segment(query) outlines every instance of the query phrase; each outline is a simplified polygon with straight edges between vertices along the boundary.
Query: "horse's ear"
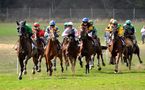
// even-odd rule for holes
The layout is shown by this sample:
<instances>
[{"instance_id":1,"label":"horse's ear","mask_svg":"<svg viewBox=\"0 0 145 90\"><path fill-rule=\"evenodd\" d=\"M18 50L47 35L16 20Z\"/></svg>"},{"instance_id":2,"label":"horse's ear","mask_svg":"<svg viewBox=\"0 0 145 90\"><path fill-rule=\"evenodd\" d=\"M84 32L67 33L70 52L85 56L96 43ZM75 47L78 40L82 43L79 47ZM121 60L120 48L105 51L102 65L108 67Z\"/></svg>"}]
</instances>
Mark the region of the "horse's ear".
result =
<instances>
[{"instance_id":1,"label":"horse's ear","mask_svg":"<svg viewBox=\"0 0 145 90\"><path fill-rule=\"evenodd\" d=\"M19 26L20 25L18 21L16 21L16 24Z\"/></svg>"},{"instance_id":2,"label":"horse's ear","mask_svg":"<svg viewBox=\"0 0 145 90\"><path fill-rule=\"evenodd\" d=\"M26 21L25 20L23 24L26 25Z\"/></svg>"}]
</instances>

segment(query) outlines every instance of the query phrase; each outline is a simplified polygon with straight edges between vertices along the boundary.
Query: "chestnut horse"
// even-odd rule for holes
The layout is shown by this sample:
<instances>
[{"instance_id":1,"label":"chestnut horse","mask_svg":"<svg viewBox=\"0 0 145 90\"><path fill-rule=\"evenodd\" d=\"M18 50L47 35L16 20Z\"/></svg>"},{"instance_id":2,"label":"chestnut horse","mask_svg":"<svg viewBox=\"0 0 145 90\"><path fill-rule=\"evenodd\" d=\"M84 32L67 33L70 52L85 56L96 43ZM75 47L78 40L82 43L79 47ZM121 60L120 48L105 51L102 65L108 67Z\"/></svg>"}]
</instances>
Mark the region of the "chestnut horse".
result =
<instances>
[{"instance_id":1,"label":"chestnut horse","mask_svg":"<svg viewBox=\"0 0 145 90\"><path fill-rule=\"evenodd\" d=\"M118 36L117 36L113 38L115 39L112 40L112 42L111 46L108 47L110 52L111 52L111 56L110 61L111 64L115 64L115 71L114 69L115 73L118 73L118 66L121 56L122 58L123 49L124 51L124 46L122 41L120 37Z\"/></svg>"},{"instance_id":2,"label":"chestnut horse","mask_svg":"<svg viewBox=\"0 0 145 90\"><path fill-rule=\"evenodd\" d=\"M52 31L50 31L49 36L48 43L45 50L45 54L46 64L47 72L50 71L49 75L51 76L53 71L52 68L53 64L52 63L52 59L56 58L57 56L60 60L61 70L63 72L64 71L63 66L62 52L61 48L59 51L58 48L58 42L59 42L57 38L54 36L54 32Z\"/></svg>"},{"instance_id":3,"label":"chestnut horse","mask_svg":"<svg viewBox=\"0 0 145 90\"><path fill-rule=\"evenodd\" d=\"M75 70L76 60L78 55L79 49L78 45L78 41L75 40L75 37L74 37L70 35L70 36L64 38L62 45L62 49L63 55L65 59L66 67L66 71L67 69L68 64L69 66L69 60L71 64L71 68L74 75L75 72Z\"/></svg>"}]
</instances>

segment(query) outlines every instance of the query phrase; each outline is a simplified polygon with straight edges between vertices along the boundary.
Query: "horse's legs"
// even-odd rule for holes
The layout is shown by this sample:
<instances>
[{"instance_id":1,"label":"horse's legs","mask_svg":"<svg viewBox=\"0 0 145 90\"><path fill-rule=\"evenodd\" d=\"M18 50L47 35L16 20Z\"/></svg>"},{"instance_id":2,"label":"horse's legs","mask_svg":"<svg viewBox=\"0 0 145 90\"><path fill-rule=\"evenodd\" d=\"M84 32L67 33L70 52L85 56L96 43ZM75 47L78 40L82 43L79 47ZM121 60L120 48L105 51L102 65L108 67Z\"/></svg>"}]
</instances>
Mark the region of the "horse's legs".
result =
<instances>
[{"instance_id":1,"label":"horse's legs","mask_svg":"<svg viewBox=\"0 0 145 90\"><path fill-rule=\"evenodd\" d=\"M131 70L131 64L132 58L132 54L130 55L128 61L129 59L129 70Z\"/></svg>"},{"instance_id":2,"label":"horse's legs","mask_svg":"<svg viewBox=\"0 0 145 90\"><path fill-rule=\"evenodd\" d=\"M41 61L43 57L43 55L39 55L38 62L38 68L37 72L41 72Z\"/></svg>"},{"instance_id":3,"label":"horse's legs","mask_svg":"<svg viewBox=\"0 0 145 90\"><path fill-rule=\"evenodd\" d=\"M89 72L89 65L90 57L86 56L86 74L90 73Z\"/></svg>"},{"instance_id":4,"label":"horse's legs","mask_svg":"<svg viewBox=\"0 0 145 90\"><path fill-rule=\"evenodd\" d=\"M140 64L144 63L143 62L140 57L140 53L137 53L137 54Z\"/></svg>"},{"instance_id":5,"label":"horse's legs","mask_svg":"<svg viewBox=\"0 0 145 90\"><path fill-rule=\"evenodd\" d=\"M38 61L36 60L38 60L37 55L34 55L33 58L34 68L33 66L32 74L35 74L35 70L39 69L38 68L37 63L38 65Z\"/></svg>"},{"instance_id":6,"label":"horse's legs","mask_svg":"<svg viewBox=\"0 0 145 90\"><path fill-rule=\"evenodd\" d=\"M135 51L138 57L140 64L143 63L140 57L140 50L138 45L136 45L135 49L136 47Z\"/></svg>"},{"instance_id":7,"label":"horse's legs","mask_svg":"<svg viewBox=\"0 0 145 90\"><path fill-rule=\"evenodd\" d=\"M74 73L74 68L73 59L74 58L70 57L69 58L71 65L71 69L74 76L75 71Z\"/></svg>"},{"instance_id":8,"label":"horse's legs","mask_svg":"<svg viewBox=\"0 0 145 90\"><path fill-rule=\"evenodd\" d=\"M26 67L29 57L27 55L23 62L24 64L24 72L23 70L25 76L27 74Z\"/></svg>"},{"instance_id":9,"label":"horse's legs","mask_svg":"<svg viewBox=\"0 0 145 90\"><path fill-rule=\"evenodd\" d=\"M101 54L102 65L105 66L105 63L103 58L103 54Z\"/></svg>"},{"instance_id":10,"label":"horse's legs","mask_svg":"<svg viewBox=\"0 0 145 90\"><path fill-rule=\"evenodd\" d=\"M98 67L99 72L101 70L100 61L100 57L97 53L98 65L97 64Z\"/></svg>"},{"instance_id":11,"label":"horse's legs","mask_svg":"<svg viewBox=\"0 0 145 90\"><path fill-rule=\"evenodd\" d=\"M69 66L69 62L67 57L64 53L65 64L66 66L66 71L68 66Z\"/></svg>"},{"instance_id":12,"label":"horse's legs","mask_svg":"<svg viewBox=\"0 0 145 90\"><path fill-rule=\"evenodd\" d=\"M22 79L22 75L24 67L24 65L22 59L23 58L19 58L20 70L20 72L18 78L20 81Z\"/></svg>"},{"instance_id":13,"label":"horse's legs","mask_svg":"<svg viewBox=\"0 0 145 90\"><path fill-rule=\"evenodd\" d=\"M59 56L61 69L62 73L63 73L64 70L63 65L63 61L62 56Z\"/></svg>"},{"instance_id":14,"label":"horse's legs","mask_svg":"<svg viewBox=\"0 0 145 90\"><path fill-rule=\"evenodd\" d=\"M118 66L121 55L121 53L118 53L116 60L115 68L114 72L115 70L115 73L118 73Z\"/></svg>"},{"instance_id":15,"label":"horse's legs","mask_svg":"<svg viewBox=\"0 0 145 90\"><path fill-rule=\"evenodd\" d=\"M56 71L56 56L53 60L53 63L54 71Z\"/></svg>"},{"instance_id":16,"label":"horse's legs","mask_svg":"<svg viewBox=\"0 0 145 90\"><path fill-rule=\"evenodd\" d=\"M53 65L51 61L49 59L48 61L50 73L49 76L52 76L53 69L52 68Z\"/></svg>"},{"instance_id":17,"label":"horse's legs","mask_svg":"<svg viewBox=\"0 0 145 90\"><path fill-rule=\"evenodd\" d=\"M80 56L82 55L78 56L78 60L80 61L80 65L82 69L83 67L82 56Z\"/></svg>"},{"instance_id":18,"label":"horse's legs","mask_svg":"<svg viewBox=\"0 0 145 90\"><path fill-rule=\"evenodd\" d=\"M89 67L91 68L88 69L92 69L94 66L94 59L95 55L93 55L92 54L91 59L89 63Z\"/></svg>"},{"instance_id":19,"label":"horse's legs","mask_svg":"<svg viewBox=\"0 0 145 90\"><path fill-rule=\"evenodd\" d=\"M46 71L48 72L49 71L48 64L48 58L45 54L46 66Z\"/></svg>"}]
</instances>

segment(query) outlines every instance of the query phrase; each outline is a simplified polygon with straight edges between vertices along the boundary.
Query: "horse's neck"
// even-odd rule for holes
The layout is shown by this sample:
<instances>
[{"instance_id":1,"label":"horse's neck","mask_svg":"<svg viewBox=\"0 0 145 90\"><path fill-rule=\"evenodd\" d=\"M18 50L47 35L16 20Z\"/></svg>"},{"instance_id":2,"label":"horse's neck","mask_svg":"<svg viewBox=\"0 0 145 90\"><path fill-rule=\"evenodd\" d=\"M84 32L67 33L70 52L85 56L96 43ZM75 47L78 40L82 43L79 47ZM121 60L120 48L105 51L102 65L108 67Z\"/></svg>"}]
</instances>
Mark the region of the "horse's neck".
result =
<instances>
[{"instance_id":1,"label":"horse's neck","mask_svg":"<svg viewBox=\"0 0 145 90\"><path fill-rule=\"evenodd\" d=\"M26 50L30 48L31 44L30 40L28 39L30 38L20 38L19 40L19 44L21 49Z\"/></svg>"},{"instance_id":2,"label":"horse's neck","mask_svg":"<svg viewBox=\"0 0 145 90\"><path fill-rule=\"evenodd\" d=\"M92 40L91 42L88 38L84 38L86 39L83 39L83 47L85 48L87 48L92 45L89 44L92 44Z\"/></svg>"}]
</instances>

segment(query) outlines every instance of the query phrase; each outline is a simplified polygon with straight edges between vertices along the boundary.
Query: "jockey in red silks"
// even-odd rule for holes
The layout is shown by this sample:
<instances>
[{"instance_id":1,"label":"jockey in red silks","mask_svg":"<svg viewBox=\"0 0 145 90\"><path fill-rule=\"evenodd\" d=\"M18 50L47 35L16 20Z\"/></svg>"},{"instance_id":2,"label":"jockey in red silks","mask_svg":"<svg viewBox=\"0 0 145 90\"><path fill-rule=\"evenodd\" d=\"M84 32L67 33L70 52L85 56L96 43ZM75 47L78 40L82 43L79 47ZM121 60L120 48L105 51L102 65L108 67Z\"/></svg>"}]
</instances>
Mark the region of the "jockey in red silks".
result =
<instances>
[{"instance_id":1,"label":"jockey in red silks","mask_svg":"<svg viewBox=\"0 0 145 90\"><path fill-rule=\"evenodd\" d=\"M45 41L44 40L44 32L45 34L44 29L43 31L40 27L40 24L37 22L36 21L33 25L33 30L32 28L33 34L32 36L33 40L39 40L43 42L44 46L46 45Z\"/></svg>"}]
</instances>

